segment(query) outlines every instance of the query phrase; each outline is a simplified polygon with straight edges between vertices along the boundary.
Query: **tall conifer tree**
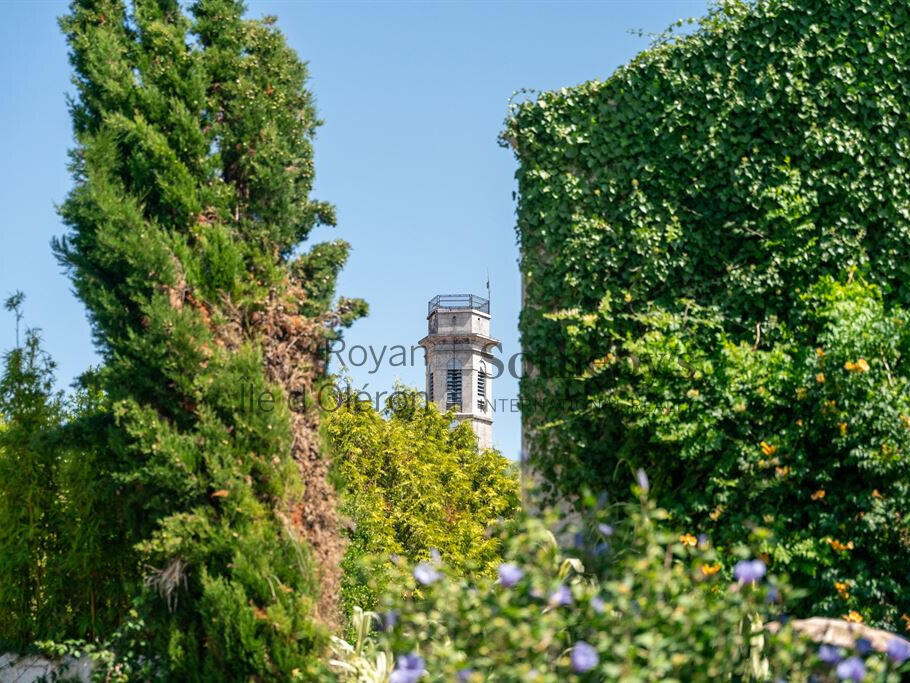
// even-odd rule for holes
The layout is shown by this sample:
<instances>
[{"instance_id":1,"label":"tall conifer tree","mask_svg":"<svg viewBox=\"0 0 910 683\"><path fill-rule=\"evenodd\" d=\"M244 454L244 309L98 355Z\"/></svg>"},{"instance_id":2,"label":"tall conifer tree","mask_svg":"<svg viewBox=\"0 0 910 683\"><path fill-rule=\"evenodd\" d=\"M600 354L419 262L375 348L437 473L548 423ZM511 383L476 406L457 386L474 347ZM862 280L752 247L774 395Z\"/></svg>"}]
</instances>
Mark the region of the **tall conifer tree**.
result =
<instances>
[{"instance_id":1,"label":"tall conifer tree","mask_svg":"<svg viewBox=\"0 0 910 683\"><path fill-rule=\"evenodd\" d=\"M293 675L316 675L325 628L334 616L340 553L334 496L318 446L315 413L298 400L291 411L287 397L309 395L324 371L319 352L323 337L363 312L362 302L343 299L330 311L336 273L346 259L347 247L340 241L297 257L297 248L317 223L334 223L333 207L309 198L314 174L312 142L317 122L312 96L305 90L306 69L268 18L261 21L243 19L244 5L234 0L198 0L186 15L175 0L76 0L60 23L69 43L77 93L71 104L76 144L71 160L75 186L60 210L70 232L54 244L86 306L104 363L98 377L109 402L109 420L96 434L106 456L97 458L98 476L114 482L129 549L122 586L124 602L140 594L154 650L165 654L170 676L184 680L290 679Z\"/></svg>"}]
</instances>

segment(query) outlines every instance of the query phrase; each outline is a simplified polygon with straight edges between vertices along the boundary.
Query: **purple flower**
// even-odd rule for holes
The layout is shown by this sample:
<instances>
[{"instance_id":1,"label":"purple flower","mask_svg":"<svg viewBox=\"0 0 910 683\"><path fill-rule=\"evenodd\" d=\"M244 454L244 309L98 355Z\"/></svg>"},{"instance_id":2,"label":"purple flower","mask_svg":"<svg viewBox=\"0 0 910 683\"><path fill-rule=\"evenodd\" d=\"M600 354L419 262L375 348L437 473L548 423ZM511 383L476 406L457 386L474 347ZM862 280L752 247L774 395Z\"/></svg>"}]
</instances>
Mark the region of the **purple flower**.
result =
<instances>
[{"instance_id":1,"label":"purple flower","mask_svg":"<svg viewBox=\"0 0 910 683\"><path fill-rule=\"evenodd\" d=\"M502 586L506 588L510 588L519 582L524 577L524 571L516 565L511 563L503 563L499 565L498 570L499 581Z\"/></svg>"},{"instance_id":2,"label":"purple flower","mask_svg":"<svg viewBox=\"0 0 910 683\"><path fill-rule=\"evenodd\" d=\"M398 623L398 612L393 610L384 613L381 617L381 622L383 630L387 632L392 631Z\"/></svg>"},{"instance_id":3,"label":"purple flower","mask_svg":"<svg viewBox=\"0 0 910 683\"><path fill-rule=\"evenodd\" d=\"M821 661L828 664L837 664L841 659L841 654L839 648L827 644L823 644L819 647L818 656Z\"/></svg>"},{"instance_id":4,"label":"purple flower","mask_svg":"<svg viewBox=\"0 0 910 683\"><path fill-rule=\"evenodd\" d=\"M569 588L565 585L561 585L549 595L549 604L554 607L566 606L572 604L573 600L572 594Z\"/></svg>"},{"instance_id":5,"label":"purple flower","mask_svg":"<svg viewBox=\"0 0 910 683\"><path fill-rule=\"evenodd\" d=\"M779 591L775 586L770 586L767 591L765 601L770 604L771 603L777 602L780 596Z\"/></svg>"},{"instance_id":6,"label":"purple flower","mask_svg":"<svg viewBox=\"0 0 910 683\"><path fill-rule=\"evenodd\" d=\"M436 548L431 548L429 552L430 552L430 556L433 563L437 565L441 563L441 556L439 552Z\"/></svg>"},{"instance_id":7,"label":"purple flower","mask_svg":"<svg viewBox=\"0 0 910 683\"><path fill-rule=\"evenodd\" d=\"M844 660L837 665L836 672L840 680L862 681L866 673L865 666L862 659L854 656Z\"/></svg>"},{"instance_id":8,"label":"purple flower","mask_svg":"<svg viewBox=\"0 0 910 683\"><path fill-rule=\"evenodd\" d=\"M425 562L422 562L417 565L413 571L414 578L420 583L425 586L432 584L441 578L441 574L431 565Z\"/></svg>"},{"instance_id":9,"label":"purple flower","mask_svg":"<svg viewBox=\"0 0 910 683\"><path fill-rule=\"evenodd\" d=\"M400 558L397 554L393 553L389 556L390 561L394 564L396 565L400 562Z\"/></svg>"},{"instance_id":10,"label":"purple flower","mask_svg":"<svg viewBox=\"0 0 910 683\"><path fill-rule=\"evenodd\" d=\"M456 673L456 679L458 683L468 683L474 673L473 669L467 668L463 668Z\"/></svg>"},{"instance_id":11,"label":"purple flower","mask_svg":"<svg viewBox=\"0 0 910 683\"><path fill-rule=\"evenodd\" d=\"M396 659L396 668L392 673L390 677L390 683L416 683L425 671L424 659L415 653L409 653L401 656Z\"/></svg>"},{"instance_id":12,"label":"purple flower","mask_svg":"<svg viewBox=\"0 0 910 683\"><path fill-rule=\"evenodd\" d=\"M910 643L902 638L894 637L888 641L886 648L886 654L894 663L901 664L910 657Z\"/></svg>"},{"instance_id":13,"label":"purple flower","mask_svg":"<svg viewBox=\"0 0 910 683\"><path fill-rule=\"evenodd\" d=\"M756 559L754 560L742 560L735 565L733 572L736 579L741 583L751 583L759 580L766 574L766 565L760 560Z\"/></svg>"},{"instance_id":14,"label":"purple flower","mask_svg":"<svg viewBox=\"0 0 910 683\"><path fill-rule=\"evenodd\" d=\"M860 655L865 655L872 651L873 648L871 642L867 638L861 637L855 641L855 648Z\"/></svg>"},{"instance_id":15,"label":"purple flower","mask_svg":"<svg viewBox=\"0 0 910 683\"><path fill-rule=\"evenodd\" d=\"M578 641L572 649L571 657L571 663L573 670L577 673L584 673L589 671L596 667L599 662L599 657L597 652L594 647L584 641Z\"/></svg>"},{"instance_id":16,"label":"purple flower","mask_svg":"<svg viewBox=\"0 0 910 683\"><path fill-rule=\"evenodd\" d=\"M603 536L608 537L612 536L614 533L614 527L608 524L601 523L597 526L598 530Z\"/></svg>"},{"instance_id":17,"label":"purple flower","mask_svg":"<svg viewBox=\"0 0 910 683\"><path fill-rule=\"evenodd\" d=\"M590 605L595 612L602 615L605 611L605 603L603 599L598 596L593 596L590 601Z\"/></svg>"},{"instance_id":18,"label":"purple flower","mask_svg":"<svg viewBox=\"0 0 910 683\"><path fill-rule=\"evenodd\" d=\"M649 490L649 481L644 469L639 468L636 473L637 482L643 493L647 493Z\"/></svg>"}]
</instances>

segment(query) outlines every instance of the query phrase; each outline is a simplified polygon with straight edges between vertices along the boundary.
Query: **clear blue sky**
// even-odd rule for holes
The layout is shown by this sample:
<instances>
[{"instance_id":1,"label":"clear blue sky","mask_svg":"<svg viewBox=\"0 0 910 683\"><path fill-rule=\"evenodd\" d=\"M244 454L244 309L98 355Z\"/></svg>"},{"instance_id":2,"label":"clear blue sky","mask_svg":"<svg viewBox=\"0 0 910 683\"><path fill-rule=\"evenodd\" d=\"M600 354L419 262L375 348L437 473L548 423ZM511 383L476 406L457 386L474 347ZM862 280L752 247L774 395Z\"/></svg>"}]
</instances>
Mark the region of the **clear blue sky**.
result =
<instances>
[{"instance_id":1,"label":"clear blue sky","mask_svg":"<svg viewBox=\"0 0 910 683\"><path fill-rule=\"evenodd\" d=\"M552 89L604 77L648 45L648 39L629 34L631 29L657 33L677 19L705 14L707 0L637 0L582 3L546 2L329 3L258 0L249 3L251 15L275 14L291 45L310 63L311 83L324 124L318 135L316 196L338 206L339 227L317 230L314 241L343 237L353 245L352 257L340 280L340 294L367 298L372 313L348 332L346 344L372 346L378 355L383 346L412 345L426 333L426 301L438 293L484 293L487 268L492 280L494 335L502 340L504 356L519 352L517 327L520 293L515 232L514 157L496 143L511 93L519 88ZM66 49L54 19L67 10L64 1L0 0L0 281L0 297L20 288L27 294L26 323L42 329L47 348L59 363L58 379L63 387L96 359L84 311L50 253L49 239L64 230L54 210L71 185L65 162L72 135L64 95L70 88ZM387 355L378 371L371 374L373 363L349 371L355 382L369 391L388 391L397 377L408 384L423 387L422 356L414 367L390 368ZM493 441L511 459L519 455L520 416L497 411ZM14 344L13 317L0 309L0 349ZM517 381L504 377L493 385L496 397L516 398Z\"/></svg>"}]
</instances>

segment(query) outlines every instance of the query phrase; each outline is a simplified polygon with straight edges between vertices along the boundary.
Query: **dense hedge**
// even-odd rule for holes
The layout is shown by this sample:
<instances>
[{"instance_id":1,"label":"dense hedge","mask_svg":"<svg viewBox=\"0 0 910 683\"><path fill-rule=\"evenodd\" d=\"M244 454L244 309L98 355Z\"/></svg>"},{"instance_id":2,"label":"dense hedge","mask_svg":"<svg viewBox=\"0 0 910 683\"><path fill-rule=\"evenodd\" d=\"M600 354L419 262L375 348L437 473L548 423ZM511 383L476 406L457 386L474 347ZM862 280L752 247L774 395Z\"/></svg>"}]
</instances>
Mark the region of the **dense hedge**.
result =
<instances>
[{"instance_id":1,"label":"dense hedge","mask_svg":"<svg viewBox=\"0 0 910 683\"><path fill-rule=\"evenodd\" d=\"M653 476L656 495L679 521L725 545L741 539L750 526L765 525L776 537L766 545L769 559L811 592L802 607L840 615L853 608L866 618L896 628L910 609L910 520L906 514L910 465L906 307L910 298L910 132L910 7L898 0L771 0L757 3L723 2L687 38L662 39L608 79L544 94L516 107L503 135L520 159L518 229L526 294L520 325L529 374L520 385L532 462L551 494L573 495L583 484L613 490L615 478L643 464Z\"/></svg>"}]
</instances>

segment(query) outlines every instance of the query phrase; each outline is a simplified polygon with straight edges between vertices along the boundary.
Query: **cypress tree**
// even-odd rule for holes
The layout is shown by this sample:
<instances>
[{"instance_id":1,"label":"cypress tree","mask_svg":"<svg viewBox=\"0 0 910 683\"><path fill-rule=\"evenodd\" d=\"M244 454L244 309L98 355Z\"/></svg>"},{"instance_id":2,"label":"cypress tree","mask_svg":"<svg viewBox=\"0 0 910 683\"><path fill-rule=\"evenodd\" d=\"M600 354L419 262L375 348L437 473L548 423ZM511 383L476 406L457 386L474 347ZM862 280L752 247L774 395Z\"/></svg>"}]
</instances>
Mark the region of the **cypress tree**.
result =
<instances>
[{"instance_id":1,"label":"cypress tree","mask_svg":"<svg viewBox=\"0 0 910 683\"><path fill-rule=\"evenodd\" d=\"M243 4L234 0L198 0L185 14L176 0L76 0L60 23L69 43L76 90L71 106L76 144L71 164L75 185L60 210L69 231L53 245L87 309L103 364L95 377L109 407L103 420L93 414L93 463L97 477L110 482L125 542L117 586L124 606L138 597L152 650L165 659L170 677L186 680L281 679L317 675L327 625L334 620L341 553L334 494L318 444L316 413L288 397L310 396L325 371L319 352L324 338L365 311L362 302L342 299L332 310L335 275L346 259L347 247L339 241L300 255L299 246L316 224L334 223L333 207L309 198L314 175L312 141L318 123L305 68L270 19L245 20Z\"/></svg>"}]
</instances>

